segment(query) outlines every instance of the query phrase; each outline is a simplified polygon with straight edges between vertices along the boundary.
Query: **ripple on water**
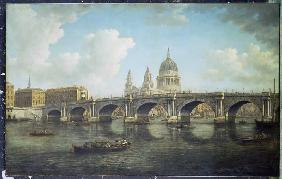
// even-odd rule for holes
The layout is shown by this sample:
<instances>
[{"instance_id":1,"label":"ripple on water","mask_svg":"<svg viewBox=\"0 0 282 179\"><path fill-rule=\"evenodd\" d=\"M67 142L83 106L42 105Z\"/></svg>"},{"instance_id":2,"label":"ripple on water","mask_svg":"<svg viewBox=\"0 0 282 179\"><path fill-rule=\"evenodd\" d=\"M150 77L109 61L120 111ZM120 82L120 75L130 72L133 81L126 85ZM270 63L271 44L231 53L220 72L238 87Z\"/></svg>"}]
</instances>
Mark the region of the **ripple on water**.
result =
<instances>
[{"instance_id":1,"label":"ripple on water","mask_svg":"<svg viewBox=\"0 0 282 179\"><path fill-rule=\"evenodd\" d=\"M270 165L269 159L273 158L273 151L267 146L260 145L244 146L240 145L229 136L249 136L254 134L254 125L238 126L234 129L218 128L211 124L191 124L196 128L177 130L171 128L165 124L160 123L156 123L149 125L135 125L125 124L120 120L116 120L111 123L106 123L86 125L62 125L59 123L51 123L45 124L47 128L53 131L56 135L48 137L30 137L29 133L34 124L30 122L14 123L7 123L6 145L6 154L7 172L13 174L30 174L34 175L38 174L77 175L141 175L234 175L275 175L274 170ZM90 141L108 139L112 140L126 136L133 144L128 150L120 152L116 152L108 154L92 154L78 155L71 152L71 144L82 144L86 141Z\"/></svg>"}]
</instances>

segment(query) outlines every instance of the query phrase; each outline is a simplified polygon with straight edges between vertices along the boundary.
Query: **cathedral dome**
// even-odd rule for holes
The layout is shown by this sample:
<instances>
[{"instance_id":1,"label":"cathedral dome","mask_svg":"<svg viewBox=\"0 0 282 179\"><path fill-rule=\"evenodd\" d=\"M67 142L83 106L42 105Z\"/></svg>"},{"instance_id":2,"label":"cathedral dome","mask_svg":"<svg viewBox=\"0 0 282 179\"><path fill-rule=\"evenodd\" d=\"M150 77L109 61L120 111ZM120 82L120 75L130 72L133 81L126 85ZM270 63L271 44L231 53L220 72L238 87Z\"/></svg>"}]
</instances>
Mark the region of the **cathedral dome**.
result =
<instances>
[{"instance_id":1,"label":"cathedral dome","mask_svg":"<svg viewBox=\"0 0 282 179\"><path fill-rule=\"evenodd\" d=\"M165 61L163 61L160 67L159 71L159 75L163 76L164 75L178 75L178 68L176 63L170 58L169 49L168 50L167 57Z\"/></svg>"},{"instance_id":2,"label":"cathedral dome","mask_svg":"<svg viewBox=\"0 0 282 179\"><path fill-rule=\"evenodd\" d=\"M169 70L172 71L178 72L177 64L170 58L169 57L163 62L162 63L159 70L160 72L169 71Z\"/></svg>"},{"instance_id":3,"label":"cathedral dome","mask_svg":"<svg viewBox=\"0 0 282 179\"><path fill-rule=\"evenodd\" d=\"M157 77L157 89L160 90L168 92L172 92L172 91L176 92L180 92L181 91L181 87L180 76L179 76L177 64L170 58L169 49L168 50L166 59L162 63L159 70L159 74Z\"/></svg>"}]
</instances>

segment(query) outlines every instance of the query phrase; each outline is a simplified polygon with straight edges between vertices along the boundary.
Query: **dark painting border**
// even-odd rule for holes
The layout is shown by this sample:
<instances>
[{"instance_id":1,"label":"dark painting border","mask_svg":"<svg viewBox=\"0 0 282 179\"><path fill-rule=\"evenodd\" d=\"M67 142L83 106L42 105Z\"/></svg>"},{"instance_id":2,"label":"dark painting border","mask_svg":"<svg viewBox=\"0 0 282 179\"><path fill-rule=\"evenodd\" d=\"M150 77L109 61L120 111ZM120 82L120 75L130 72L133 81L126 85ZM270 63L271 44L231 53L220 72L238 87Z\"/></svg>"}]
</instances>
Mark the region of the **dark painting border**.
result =
<instances>
[{"instance_id":1,"label":"dark painting border","mask_svg":"<svg viewBox=\"0 0 282 179\"><path fill-rule=\"evenodd\" d=\"M26 179L71 179L106 179L172 179L197 178L195 179L204 178L243 178L241 179L258 178L262 179L271 178L275 178L277 177L264 176L258 177L260 176L117 176L104 175L88 176L24 176L5 176L5 161L5 124L6 108L5 104L6 78L6 7L7 3L11 4L16 3L181 3L197 3L201 4L210 3L214 4L231 3L235 4L240 3L246 4L251 3L275 3L279 4L279 18L280 16L279 25L279 65L279 93L280 105L281 107L280 84L280 78L281 74L280 69L281 44L280 42L281 34L280 30L281 26L281 0L220 0L0 0L0 98L1 96L0 105L0 168L2 172L1 178L5 178ZM281 157L280 159L280 175L282 170ZM280 143L281 141L281 127L280 129ZM280 151L281 149L281 142L280 144ZM281 117L281 111L280 114Z\"/></svg>"}]
</instances>

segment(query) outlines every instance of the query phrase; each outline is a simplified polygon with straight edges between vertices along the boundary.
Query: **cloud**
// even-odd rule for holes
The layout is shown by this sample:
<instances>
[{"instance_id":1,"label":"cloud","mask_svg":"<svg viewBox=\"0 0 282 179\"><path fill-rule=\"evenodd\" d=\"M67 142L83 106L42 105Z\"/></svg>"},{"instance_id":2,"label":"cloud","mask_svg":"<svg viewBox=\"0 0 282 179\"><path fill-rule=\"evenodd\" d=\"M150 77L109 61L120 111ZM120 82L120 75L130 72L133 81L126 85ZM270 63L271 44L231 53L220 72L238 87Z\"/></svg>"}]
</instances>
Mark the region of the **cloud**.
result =
<instances>
[{"instance_id":1,"label":"cloud","mask_svg":"<svg viewBox=\"0 0 282 179\"><path fill-rule=\"evenodd\" d=\"M228 21L233 23L233 24L238 26L242 31L245 31L255 36L257 40L265 44L270 48L273 48L278 53L279 43L279 6L276 4L255 4L257 5L233 6L228 6L227 10L224 14L221 19L224 21Z\"/></svg>"},{"instance_id":2,"label":"cloud","mask_svg":"<svg viewBox=\"0 0 282 179\"><path fill-rule=\"evenodd\" d=\"M78 17L79 17L96 8L97 7L92 4L34 4L33 6L34 8L33 9L37 12L38 16L48 16L49 18L56 19L60 21L66 22L70 23L76 21Z\"/></svg>"},{"instance_id":3,"label":"cloud","mask_svg":"<svg viewBox=\"0 0 282 179\"><path fill-rule=\"evenodd\" d=\"M50 46L56 44L64 35L63 25L67 23L71 23L75 21L77 17L85 13L89 8L78 7L73 9L69 6L70 9L54 6L56 9L50 9L51 6L45 6L39 7L27 5L8 5L7 36L7 76L9 81L22 81L27 79L28 74L31 74L32 82L33 86L45 88L72 85L84 85L92 91L97 91L97 86L105 91L98 91L97 93L111 92L104 89L112 90L115 86L111 86L110 80L112 80L119 71L121 61L127 56L127 51L135 45L134 40L129 37L121 37L118 31L114 29L105 29L85 35L81 33L81 39L84 39L82 47L75 52L62 52L58 55L51 55Z\"/></svg>"},{"instance_id":4,"label":"cloud","mask_svg":"<svg viewBox=\"0 0 282 179\"><path fill-rule=\"evenodd\" d=\"M36 74L45 69L50 68L50 64L48 61L50 54L50 46L56 44L64 35L63 25L72 22L80 15L85 12L79 8L76 10L70 6L62 8L56 5L40 5L40 9L38 5L33 6L26 4L9 4L7 7L7 66L8 78L12 80L24 75L25 77L29 74ZM34 75L35 80L40 80L41 76Z\"/></svg>"},{"instance_id":5,"label":"cloud","mask_svg":"<svg viewBox=\"0 0 282 179\"><path fill-rule=\"evenodd\" d=\"M272 87L272 81L274 77L278 78L279 57L271 51L262 51L259 46L251 43L244 53L239 53L237 49L233 48L228 48L221 50L215 50L209 53L206 57L206 62L209 66L209 68L203 76L205 79L209 79L213 81L225 81L225 82L229 81L235 84L242 86L246 88L258 87L266 89Z\"/></svg>"},{"instance_id":6,"label":"cloud","mask_svg":"<svg viewBox=\"0 0 282 179\"><path fill-rule=\"evenodd\" d=\"M78 77L85 78L85 83L94 91L99 94L106 93L114 93L112 89L116 89L111 80L113 80L119 71L121 62L127 55L129 49L134 47L135 45L133 38L127 37L120 37L119 32L115 29L107 29L103 30L100 30L94 33L91 33L85 36L82 53L84 57L77 68L82 70L78 75ZM96 87L99 86L99 89ZM118 92L121 93L121 91Z\"/></svg>"},{"instance_id":7,"label":"cloud","mask_svg":"<svg viewBox=\"0 0 282 179\"><path fill-rule=\"evenodd\" d=\"M10 56L9 52L13 50L20 59L19 64L21 66L25 66L31 70L30 64L40 65L44 65L46 60L50 54L49 49L49 45L56 43L64 34L62 27L61 29L62 23L60 21L42 16L39 17L36 12L32 9L30 5L8 5L7 16L7 50L8 56Z\"/></svg>"},{"instance_id":8,"label":"cloud","mask_svg":"<svg viewBox=\"0 0 282 179\"><path fill-rule=\"evenodd\" d=\"M279 17L280 19L279 10L279 4L272 3L266 4L252 3L247 4L221 4L223 5L211 4L202 6L196 5L190 5L189 10L199 13L203 13L212 12L216 14L221 21L225 22L229 22L236 26L240 28L241 31L246 32L254 36L257 40L263 44L265 44L268 49L272 50L276 53L278 53L279 47Z\"/></svg>"},{"instance_id":9,"label":"cloud","mask_svg":"<svg viewBox=\"0 0 282 179\"><path fill-rule=\"evenodd\" d=\"M187 24L188 22L188 18L184 13L188 6L186 5L168 5L170 6L165 5L159 6L161 5L153 5L151 8L154 10L147 16L145 20L148 25L167 26L182 26Z\"/></svg>"},{"instance_id":10,"label":"cloud","mask_svg":"<svg viewBox=\"0 0 282 179\"><path fill-rule=\"evenodd\" d=\"M87 68L83 71L88 71L94 73L97 77L104 78L110 78L117 74L119 70L121 60L127 56L127 50L135 46L134 40L131 38L120 37L120 35L118 31L114 29L106 29L104 30L100 30L95 33L91 33L86 36L85 39L83 51L84 57L85 59L82 65L89 68ZM92 63L92 66L87 65Z\"/></svg>"},{"instance_id":11,"label":"cloud","mask_svg":"<svg viewBox=\"0 0 282 179\"><path fill-rule=\"evenodd\" d=\"M168 26L180 26L184 25L188 23L188 17L183 13L187 11L198 13L202 13L213 12L223 22L229 22L236 26L240 28L240 30L248 33L252 35L260 42L268 47L269 50L272 50L276 53L278 53L279 47L279 4L272 3L268 4L231 4L233 5L225 4L209 4L201 5L193 4L185 5L181 4L164 6L166 5L154 5L150 7L154 10L147 16L146 21L149 25Z\"/></svg>"}]
</instances>

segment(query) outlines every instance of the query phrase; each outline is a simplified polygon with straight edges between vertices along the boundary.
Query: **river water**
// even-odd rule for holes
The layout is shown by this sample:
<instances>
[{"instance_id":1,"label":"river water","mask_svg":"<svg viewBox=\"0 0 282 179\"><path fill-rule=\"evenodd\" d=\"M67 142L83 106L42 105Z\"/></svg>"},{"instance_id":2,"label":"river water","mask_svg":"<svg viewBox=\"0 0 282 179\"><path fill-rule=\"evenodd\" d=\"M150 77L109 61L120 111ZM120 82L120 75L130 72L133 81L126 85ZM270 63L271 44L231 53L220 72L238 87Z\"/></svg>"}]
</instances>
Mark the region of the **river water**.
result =
<instances>
[{"instance_id":1,"label":"river water","mask_svg":"<svg viewBox=\"0 0 282 179\"><path fill-rule=\"evenodd\" d=\"M159 120L154 121L148 125L140 125L124 124L123 121L118 119L111 122L103 123L94 123L89 125L81 124L64 124L57 122L52 122L36 124L36 126L46 127L54 132L55 136L35 137L30 136L29 133L35 126L35 122L10 122L6 124L6 168L8 175L81 175L173 175L206 176L210 175L261 176L277 176L279 165L279 148L272 142L264 144L241 145L234 138L252 136L256 133L255 124L236 125L232 127L224 126L219 126L212 123L197 123L192 121L193 128L179 130L167 125ZM126 151L103 154L86 154L82 155L74 154L71 150L71 144L82 144L87 141L93 141L99 139L115 139L125 137L133 143L130 148Z\"/></svg>"}]
</instances>

